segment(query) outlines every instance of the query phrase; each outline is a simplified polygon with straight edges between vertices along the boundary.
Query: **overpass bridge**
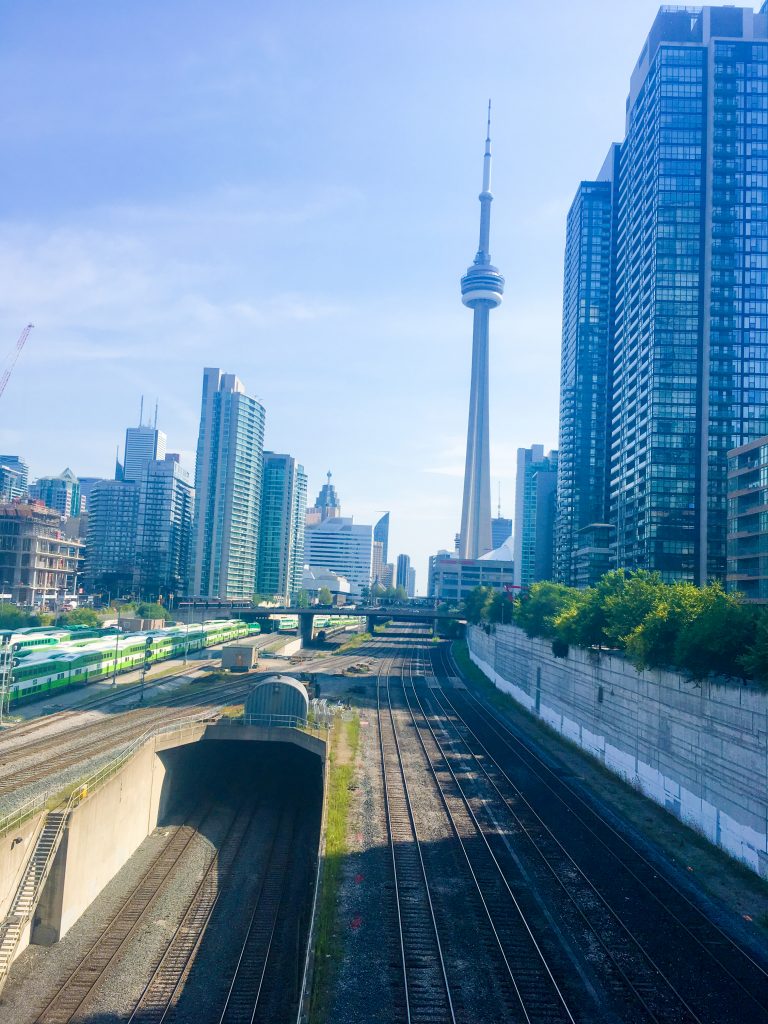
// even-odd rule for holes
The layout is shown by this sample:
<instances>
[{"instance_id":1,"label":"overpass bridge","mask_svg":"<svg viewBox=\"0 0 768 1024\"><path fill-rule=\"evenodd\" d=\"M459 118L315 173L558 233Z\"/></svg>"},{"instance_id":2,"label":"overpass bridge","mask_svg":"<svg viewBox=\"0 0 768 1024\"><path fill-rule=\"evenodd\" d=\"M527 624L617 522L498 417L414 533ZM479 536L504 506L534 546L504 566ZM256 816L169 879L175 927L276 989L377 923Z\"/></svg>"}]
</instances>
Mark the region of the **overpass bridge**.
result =
<instances>
[{"instance_id":1,"label":"overpass bridge","mask_svg":"<svg viewBox=\"0 0 768 1024\"><path fill-rule=\"evenodd\" d=\"M387 621L417 623L428 626L435 630L439 621L464 621L459 612L438 611L432 608L421 606L408 607L407 605L377 606L357 606L353 608L345 606L321 606L316 605L308 607L288 606L264 608L258 607L237 611L237 617L246 622L257 622L264 625L274 616L285 615L298 616L299 634L305 644L312 642L315 616L326 618L340 617L347 618L356 616L365 618L368 632L373 633L375 626Z\"/></svg>"}]
</instances>

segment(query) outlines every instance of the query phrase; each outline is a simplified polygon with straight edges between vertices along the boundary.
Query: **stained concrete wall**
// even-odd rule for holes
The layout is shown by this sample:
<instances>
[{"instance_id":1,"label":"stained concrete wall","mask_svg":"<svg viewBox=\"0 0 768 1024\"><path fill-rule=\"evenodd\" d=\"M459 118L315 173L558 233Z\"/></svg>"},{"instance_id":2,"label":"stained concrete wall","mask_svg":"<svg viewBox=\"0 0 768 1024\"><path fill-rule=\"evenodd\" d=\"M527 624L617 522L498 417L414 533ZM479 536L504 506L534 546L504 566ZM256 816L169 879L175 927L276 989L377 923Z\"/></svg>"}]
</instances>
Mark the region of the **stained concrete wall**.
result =
<instances>
[{"instance_id":1,"label":"stained concrete wall","mask_svg":"<svg viewBox=\"0 0 768 1024\"><path fill-rule=\"evenodd\" d=\"M19 886L31 852L34 847L43 824L43 814L39 813L4 835L0 839L0 919L4 918L8 912L12 901ZM30 928L28 924L22 933L14 957L18 956L29 944Z\"/></svg>"},{"instance_id":2,"label":"stained concrete wall","mask_svg":"<svg viewBox=\"0 0 768 1024\"><path fill-rule=\"evenodd\" d=\"M566 658L555 658L548 641L528 637L516 627L495 626L489 634L475 626L466 630L471 658L496 686L644 793L768 879L768 695L748 687L693 682L676 673L653 670L638 672L620 656L572 648Z\"/></svg>"},{"instance_id":3,"label":"stained concrete wall","mask_svg":"<svg viewBox=\"0 0 768 1024\"><path fill-rule=\"evenodd\" d=\"M152 742L144 745L125 766L72 812L33 921L32 941L39 944L51 944L63 936L157 825L160 800L166 768L156 755Z\"/></svg>"}]
</instances>

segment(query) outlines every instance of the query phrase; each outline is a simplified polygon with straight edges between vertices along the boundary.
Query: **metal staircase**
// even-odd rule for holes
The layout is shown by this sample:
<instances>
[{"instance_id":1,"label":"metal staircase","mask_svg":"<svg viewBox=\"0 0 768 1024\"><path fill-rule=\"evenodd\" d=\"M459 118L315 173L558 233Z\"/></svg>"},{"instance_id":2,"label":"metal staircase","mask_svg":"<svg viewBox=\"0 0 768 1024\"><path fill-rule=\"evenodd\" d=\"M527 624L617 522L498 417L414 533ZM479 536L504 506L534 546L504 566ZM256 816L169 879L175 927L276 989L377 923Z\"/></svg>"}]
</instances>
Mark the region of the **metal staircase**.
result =
<instances>
[{"instance_id":1,"label":"metal staircase","mask_svg":"<svg viewBox=\"0 0 768 1024\"><path fill-rule=\"evenodd\" d=\"M5 917L0 923L0 989L5 982L25 926L31 919L62 839L69 814L69 805L63 810L48 813L26 865L18 888Z\"/></svg>"}]
</instances>

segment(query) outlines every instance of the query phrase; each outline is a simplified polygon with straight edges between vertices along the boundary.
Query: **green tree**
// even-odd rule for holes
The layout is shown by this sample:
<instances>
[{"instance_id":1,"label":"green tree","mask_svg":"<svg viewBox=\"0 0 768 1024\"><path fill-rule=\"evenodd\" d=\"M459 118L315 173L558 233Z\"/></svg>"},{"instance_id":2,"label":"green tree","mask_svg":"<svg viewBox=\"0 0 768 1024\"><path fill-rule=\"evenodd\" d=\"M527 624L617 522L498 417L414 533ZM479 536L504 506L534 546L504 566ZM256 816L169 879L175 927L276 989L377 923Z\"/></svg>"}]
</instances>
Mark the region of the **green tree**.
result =
<instances>
[{"instance_id":1,"label":"green tree","mask_svg":"<svg viewBox=\"0 0 768 1024\"><path fill-rule=\"evenodd\" d=\"M102 621L98 614L91 608L84 607L78 608L66 613L58 618L58 624L70 626L81 625L93 627L99 627Z\"/></svg>"},{"instance_id":2,"label":"green tree","mask_svg":"<svg viewBox=\"0 0 768 1024\"><path fill-rule=\"evenodd\" d=\"M296 597L296 606L300 608L308 608L310 605L310 600L308 591L304 589L300 589Z\"/></svg>"},{"instance_id":3,"label":"green tree","mask_svg":"<svg viewBox=\"0 0 768 1024\"><path fill-rule=\"evenodd\" d=\"M656 602L626 638L625 645L627 656L638 669L676 666L676 647L681 633L700 613L712 596L707 588L702 589L686 582L680 582L670 585L658 584Z\"/></svg>"},{"instance_id":4,"label":"green tree","mask_svg":"<svg viewBox=\"0 0 768 1024\"><path fill-rule=\"evenodd\" d=\"M704 591L703 606L697 615L689 620L680 632L675 648L675 666L687 672L695 679L701 679L712 673L727 676L744 676L747 672L744 662L744 654L755 638L756 612L751 608L743 605L735 595L725 594L719 584L713 584Z\"/></svg>"},{"instance_id":5,"label":"green tree","mask_svg":"<svg viewBox=\"0 0 768 1024\"><path fill-rule=\"evenodd\" d=\"M0 628L8 630L23 628L27 626L38 624L38 617L24 612L16 606L11 604L2 604L0 607Z\"/></svg>"},{"instance_id":6,"label":"green tree","mask_svg":"<svg viewBox=\"0 0 768 1024\"><path fill-rule=\"evenodd\" d=\"M157 603L147 602L142 602L136 608L136 617L144 619L160 619L167 620L171 618L170 612L163 606Z\"/></svg>"},{"instance_id":7,"label":"green tree","mask_svg":"<svg viewBox=\"0 0 768 1024\"><path fill-rule=\"evenodd\" d=\"M322 587L318 592L318 600L321 605L330 605L333 599L331 592L327 587Z\"/></svg>"},{"instance_id":8,"label":"green tree","mask_svg":"<svg viewBox=\"0 0 768 1024\"><path fill-rule=\"evenodd\" d=\"M488 615L493 599L494 590L489 587L478 586L473 589L464 599L462 607L463 615L470 623L477 624L488 619Z\"/></svg>"},{"instance_id":9,"label":"green tree","mask_svg":"<svg viewBox=\"0 0 768 1024\"><path fill-rule=\"evenodd\" d=\"M768 684L768 613L764 611L755 612L756 627L744 653L738 658L739 668L749 677Z\"/></svg>"},{"instance_id":10,"label":"green tree","mask_svg":"<svg viewBox=\"0 0 768 1024\"><path fill-rule=\"evenodd\" d=\"M558 634L554 623L562 613L578 601L579 591L561 584L550 582L540 582L532 585L527 593L515 605L514 619L516 623L530 636L536 636L554 639Z\"/></svg>"}]
</instances>

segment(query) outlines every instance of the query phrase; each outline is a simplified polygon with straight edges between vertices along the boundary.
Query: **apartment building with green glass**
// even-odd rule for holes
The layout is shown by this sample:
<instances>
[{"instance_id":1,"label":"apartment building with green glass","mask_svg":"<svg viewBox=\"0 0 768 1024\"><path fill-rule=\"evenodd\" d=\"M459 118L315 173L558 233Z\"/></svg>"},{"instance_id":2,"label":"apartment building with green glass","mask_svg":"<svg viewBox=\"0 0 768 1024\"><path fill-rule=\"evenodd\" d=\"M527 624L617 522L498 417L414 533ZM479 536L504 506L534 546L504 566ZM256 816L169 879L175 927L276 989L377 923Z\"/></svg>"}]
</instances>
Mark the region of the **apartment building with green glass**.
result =
<instances>
[{"instance_id":1,"label":"apartment building with green glass","mask_svg":"<svg viewBox=\"0 0 768 1024\"><path fill-rule=\"evenodd\" d=\"M265 409L258 400L246 394L244 386L234 374L226 374L217 368L205 368L203 378L200 426L197 449L195 480L194 552L190 586L191 595L224 598L250 598L254 592L257 573Z\"/></svg>"},{"instance_id":2,"label":"apartment building with green glass","mask_svg":"<svg viewBox=\"0 0 768 1024\"><path fill-rule=\"evenodd\" d=\"M304 536L307 496L307 478L302 466L290 455L264 451L262 478L261 517L259 532L259 552L256 590L261 594L280 597L288 603L295 598L301 588L304 563Z\"/></svg>"}]
</instances>

